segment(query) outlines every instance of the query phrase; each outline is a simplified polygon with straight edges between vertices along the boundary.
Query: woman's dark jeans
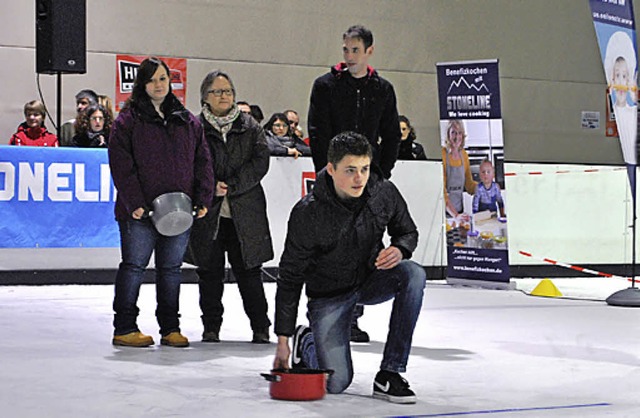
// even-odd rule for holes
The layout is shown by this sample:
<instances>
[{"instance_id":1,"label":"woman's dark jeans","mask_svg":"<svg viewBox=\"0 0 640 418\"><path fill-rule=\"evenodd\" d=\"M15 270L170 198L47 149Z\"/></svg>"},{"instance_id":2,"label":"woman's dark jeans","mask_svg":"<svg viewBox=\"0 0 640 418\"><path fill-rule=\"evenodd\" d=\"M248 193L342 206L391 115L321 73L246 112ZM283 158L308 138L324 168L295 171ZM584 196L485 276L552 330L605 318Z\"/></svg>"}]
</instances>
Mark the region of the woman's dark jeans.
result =
<instances>
[{"instance_id":1,"label":"woman's dark jeans","mask_svg":"<svg viewBox=\"0 0 640 418\"><path fill-rule=\"evenodd\" d=\"M225 275L225 253L227 253L232 270L237 282L242 299L245 313L249 319L252 330L259 331L269 327L271 323L267 315L268 307L262 281L261 266L245 268L239 239L232 219L221 217L217 236L212 245L212 257L213 261L210 266L197 268L197 273L199 277L200 305L202 312L202 319L205 331L220 330L224 310L222 302L223 290L223 283Z\"/></svg>"},{"instance_id":2,"label":"woman's dark jeans","mask_svg":"<svg viewBox=\"0 0 640 418\"><path fill-rule=\"evenodd\" d=\"M113 308L115 312L114 321L115 335L124 335L139 330L136 322L139 311L137 303L144 272L149 262L151 255L155 251L156 287L157 308L155 312L160 329L160 334L164 336L172 332L179 331L179 297L181 277L181 265L188 241L190 230L176 236L169 237L159 234L149 219L137 220L119 221L122 260L116 278Z\"/></svg>"}]
</instances>

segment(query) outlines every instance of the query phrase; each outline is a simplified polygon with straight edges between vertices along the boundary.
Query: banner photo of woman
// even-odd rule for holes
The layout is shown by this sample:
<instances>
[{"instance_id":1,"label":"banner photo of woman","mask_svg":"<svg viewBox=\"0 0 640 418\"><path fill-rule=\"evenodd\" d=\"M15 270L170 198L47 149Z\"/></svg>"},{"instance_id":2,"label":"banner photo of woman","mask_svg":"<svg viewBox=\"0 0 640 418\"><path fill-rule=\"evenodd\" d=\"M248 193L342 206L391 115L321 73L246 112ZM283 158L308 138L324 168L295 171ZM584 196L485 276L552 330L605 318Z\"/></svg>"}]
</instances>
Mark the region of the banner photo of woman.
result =
<instances>
[{"instance_id":1,"label":"banner photo of woman","mask_svg":"<svg viewBox=\"0 0 640 418\"><path fill-rule=\"evenodd\" d=\"M475 282L509 283L508 241L506 197L504 179L504 144L502 126L498 66L498 60L437 63L444 190L445 223L447 247L447 282L457 282L471 280Z\"/></svg>"}]
</instances>

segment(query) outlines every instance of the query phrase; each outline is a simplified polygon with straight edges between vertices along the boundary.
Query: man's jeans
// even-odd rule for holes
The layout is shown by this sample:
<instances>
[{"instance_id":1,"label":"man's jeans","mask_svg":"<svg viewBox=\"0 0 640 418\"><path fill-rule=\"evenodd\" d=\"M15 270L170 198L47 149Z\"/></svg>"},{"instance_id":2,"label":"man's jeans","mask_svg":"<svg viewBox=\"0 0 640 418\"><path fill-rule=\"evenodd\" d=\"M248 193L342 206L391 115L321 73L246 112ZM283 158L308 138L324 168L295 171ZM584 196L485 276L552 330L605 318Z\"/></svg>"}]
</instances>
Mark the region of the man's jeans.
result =
<instances>
[{"instance_id":1,"label":"man's jeans","mask_svg":"<svg viewBox=\"0 0 640 418\"><path fill-rule=\"evenodd\" d=\"M155 249L156 287L157 308L155 313L160 327L160 334L164 336L175 331L179 331L179 296L181 276L181 266L191 230L177 236L169 237L159 234L149 219L137 220L131 220L119 222L122 258L116 278L113 308L115 312L113 324L115 329L113 335L124 335L132 332L139 331L136 321L139 312L137 301L145 269L149 262L152 253Z\"/></svg>"},{"instance_id":2,"label":"man's jeans","mask_svg":"<svg viewBox=\"0 0 640 418\"><path fill-rule=\"evenodd\" d=\"M335 371L328 379L327 387L328 393L340 393L350 385L353 377L353 370L350 347L350 329L353 311L356 304L375 305L394 298L388 333L380 369L396 372L405 372L415 326L421 309L426 281L426 274L423 268L413 261L405 260L391 270L375 270L362 287L352 292L332 298L316 298L308 300L308 315L312 334L308 334L309 338L302 342L302 356L304 364L309 368L330 369Z\"/></svg>"}]
</instances>

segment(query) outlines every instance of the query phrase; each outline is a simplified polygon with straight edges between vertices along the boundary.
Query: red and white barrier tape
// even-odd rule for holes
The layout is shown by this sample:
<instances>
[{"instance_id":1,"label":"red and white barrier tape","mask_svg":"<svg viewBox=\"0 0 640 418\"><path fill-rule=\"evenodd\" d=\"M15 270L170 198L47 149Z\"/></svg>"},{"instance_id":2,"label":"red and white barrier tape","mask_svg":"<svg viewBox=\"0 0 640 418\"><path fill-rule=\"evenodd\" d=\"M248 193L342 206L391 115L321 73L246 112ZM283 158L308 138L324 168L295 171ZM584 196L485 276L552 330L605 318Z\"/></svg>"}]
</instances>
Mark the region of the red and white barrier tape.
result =
<instances>
[{"instance_id":1,"label":"red and white barrier tape","mask_svg":"<svg viewBox=\"0 0 640 418\"><path fill-rule=\"evenodd\" d=\"M555 174L585 173L601 172L612 171L616 171L627 170L623 167L617 167L615 168L594 169L574 170L561 170L545 172L540 171L520 172L508 172L504 174L505 177L510 176L525 176L532 175Z\"/></svg>"},{"instance_id":2,"label":"red and white barrier tape","mask_svg":"<svg viewBox=\"0 0 640 418\"><path fill-rule=\"evenodd\" d=\"M632 282L632 279L628 277L624 277L607 273L597 271L565 263L559 261L546 258L535 257L530 253L520 250L519 253L524 256L537 259L551 264L556 265L567 268L582 272L603 277L612 278L624 279Z\"/></svg>"}]
</instances>

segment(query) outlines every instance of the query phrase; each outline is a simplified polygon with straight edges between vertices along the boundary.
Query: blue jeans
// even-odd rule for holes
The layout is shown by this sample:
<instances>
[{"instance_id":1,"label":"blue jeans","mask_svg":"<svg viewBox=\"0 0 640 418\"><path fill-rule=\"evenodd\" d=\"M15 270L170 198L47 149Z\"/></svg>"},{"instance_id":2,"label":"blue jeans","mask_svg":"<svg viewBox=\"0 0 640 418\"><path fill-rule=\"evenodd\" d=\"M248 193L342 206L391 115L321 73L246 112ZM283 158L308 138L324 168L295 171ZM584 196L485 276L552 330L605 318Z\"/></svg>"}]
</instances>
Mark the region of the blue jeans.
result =
<instances>
[{"instance_id":1,"label":"blue jeans","mask_svg":"<svg viewBox=\"0 0 640 418\"><path fill-rule=\"evenodd\" d=\"M124 335L139 330L136 322L139 311L137 301L145 270L149 262L151 255L155 251L156 281L156 294L157 304L156 315L161 335L165 336L172 332L179 331L179 296L181 276L181 264L188 242L190 230L177 236L169 237L159 234L149 219L137 220L131 219L127 221L119 221L122 260L117 273L115 285L115 295L113 303L114 315L114 335Z\"/></svg>"},{"instance_id":2,"label":"blue jeans","mask_svg":"<svg viewBox=\"0 0 640 418\"><path fill-rule=\"evenodd\" d=\"M390 270L376 270L359 289L342 295L330 298L315 298L308 301L308 315L312 332L302 343L302 356L304 364L309 368L330 369L334 370L327 383L328 393L340 393L349 386L353 378L353 368L350 347L350 330L353 311L356 304L373 305L394 299L387 338L380 369L399 373L405 372L415 326L421 309L426 281L426 273L421 266L411 260L403 260L399 265Z\"/></svg>"}]
</instances>

